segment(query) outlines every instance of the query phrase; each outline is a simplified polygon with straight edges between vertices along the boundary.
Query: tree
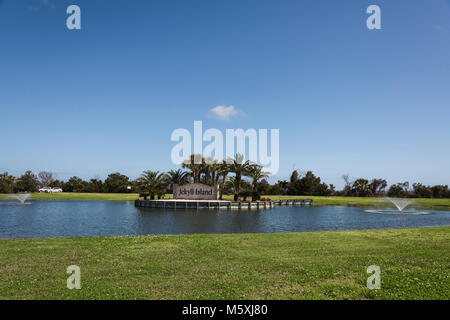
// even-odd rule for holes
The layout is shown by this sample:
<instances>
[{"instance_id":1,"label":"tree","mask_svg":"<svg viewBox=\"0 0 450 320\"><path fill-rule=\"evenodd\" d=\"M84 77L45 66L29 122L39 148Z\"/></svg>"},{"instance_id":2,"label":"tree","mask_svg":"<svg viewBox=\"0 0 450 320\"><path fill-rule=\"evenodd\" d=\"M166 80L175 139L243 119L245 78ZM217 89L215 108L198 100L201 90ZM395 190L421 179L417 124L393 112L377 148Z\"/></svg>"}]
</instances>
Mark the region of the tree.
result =
<instances>
[{"instance_id":1,"label":"tree","mask_svg":"<svg viewBox=\"0 0 450 320\"><path fill-rule=\"evenodd\" d=\"M284 195L289 194L289 187L288 189L289 184L287 181L283 180L284 181L278 180L278 182L270 187L269 192L270 195Z\"/></svg>"},{"instance_id":2,"label":"tree","mask_svg":"<svg viewBox=\"0 0 450 320\"><path fill-rule=\"evenodd\" d=\"M173 186L174 184L179 185L187 184L189 181L189 173L180 169L176 170L170 170L167 174L167 182L169 186L169 189L173 191Z\"/></svg>"},{"instance_id":3,"label":"tree","mask_svg":"<svg viewBox=\"0 0 450 320\"><path fill-rule=\"evenodd\" d=\"M351 190L354 195L361 197L366 197L371 195L371 185L370 185L368 180L366 179L361 178L356 180L355 180L352 186L352 188Z\"/></svg>"},{"instance_id":4,"label":"tree","mask_svg":"<svg viewBox=\"0 0 450 320\"><path fill-rule=\"evenodd\" d=\"M226 161L223 161L223 162L219 164L217 176L219 184L219 199L222 200L225 187L226 179L227 181L227 176L230 170L230 168ZM219 178L222 177L222 179Z\"/></svg>"},{"instance_id":5,"label":"tree","mask_svg":"<svg viewBox=\"0 0 450 320\"><path fill-rule=\"evenodd\" d=\"M138 179L140 193L144 198L145 201L150 194L151 200L155 199L155 194L161 195L165 192L167 184L167 180L166 176L158 171L153 171L147 170L149 171L144 171Z\"/></svg>"},{"instance_id":6,"label":"tree","mask_svg":"<svg viewBox=\"0 0 450 320\"><path fill-rule=\"evenodd\" d=\"M331 185L330 183L329 188L330 195L334 195L336 190L335 191L335 187L332 183Z\"/></svg>"},{"instance_id":7,"label":"tree","mask_svg":"<svg viewBox=\"0 0 450 320\"><path fill-rule=\"evenodd\" d=\"M108 175L108 177L105 181L105 188L107 192L112 193L124 193L129 192L127 188L130 184L129 178L128 177L117 172L112 174Z\"/></svg>"},{"instance_id":8,"label":"tree","mask_svg":"<svg viewBox=\"0 0 450 320\"><path fill-rule=\"evenodd\" d=\"M41 187L49 187L54 180L55 180L54 177L53 173L45 171L41 171L38 175L39 179L39 183Z\"/></svg>"},{"instance_id":9,"label":"tree","mask_svg":"<svg viewBox=\"0 0 450 320\"><path fill-rule=\"evenodd\" d=\"M251 164L248 169L248 176L252 178L252 200L255 201L260 199L260 195L258 191L258 181L261 179L267 178L269 174L268 172L264 172L262 171L263 167L257 164Z\"/></svg>"},{"instance_id":10,"label":"tree","mask_svg":"<svg viewBox=\"0 0 450 320\"><path fill-rule=\"evenodd\" d=\"M66 192L82 192L85 187L87 184L87 182L80 178L76 176L74 176L70 178L69 179L64 185L63 190Z\"/></svg>"},{"instance_id":11,"label":"tree","mask_svg":"<svg viewBox=\"0 0 450 320\"><path fill-rule=\"evenodd\" d=\"M191 172L191 176L195 184L200 182L200 176L203 163L203 158L202 160L201 155L191 155L189 160L187 160L182 164L182 168L186 168L190 170ZM201 163L195 163L197 162L196 161Z\"/></svg>"},{"instance_id":12,"label":"tree","mask_svg":"<svg viewBox=\"0 0 450 320\"><path fill-rule=\"evenodd\" d=\"M292 195L321 195L325 196L330 194L328 187L325 183L322 183L320 177L316 177L311 171L308 171L303 177L299 179L294 182L287 183L287 194Z\"/></svg>"},{"instance_id":13,"label":"tree","mask_svg":"<svg viewBox=\"0 0 450 320\"><path fill-rule=\"evenodd\" d=\"M16 179L15 177L8 174L8 172L4 172L3 174L0 174L0 193L12 193L15 191L14 190Z\"/></svg>"},{"instance_id":14,"label":"tree","mask_svg":"<svg viewBox=\"0 0 450 320\"><path fill-rule=\"evenodd\" d=\"M243 155L238 153L239 154L236 154L234 159L228 159L227 161L229 165L230 172L233 172L235 175L234 199L234 201L238 201L239 197L242 176L247 176L250 168L250 163L248 160L244 162L243 163L244 157Z\"/></svg>"},{"instance_id":15,"label":"tree","mask_svg":"<svg viewBox=\"0 0 450 320\"><path fill-rule=\"evenodd\" d=\"M290 178L290 182L293 183L294 183L299 180L299 175L298 170L294 170L291 175Z\"/></svg>"},{"instance_id":16,"label":"tree","mask_svg":"<svg viewBox=\"0 0 450 320\"><path fill-rule=\"evenodd\" d=\"M49 187L54 188L59 188L64 189L64 185L65 185L64 181L59 180L55 180L51 183L50 183Z\"/></svg>"},{"instance_id":17,"label":"tree","mask_svg":"<svg viewBox=\"0 0 450 320\"><path fill-rule=\"evenodd\" d=\"M211 168L211 174L212 184L213 186L217 186L219 184L221 165L221 163L214 160L213 162L209 164Z\"/></svg>"},{"instance_id":18,"label":"tree","mask_svg":"<svg viewBox=\"0 0 450 320\"><path fill-rule=\"evenodd\" d=\"M384 179L375 179L375 178L371 180L370 185L371 193L374 195L381 195L384 193L387 186L387 181Z\"/></svg>"},{"instance_id":19,"label":"tree","mask_svg":"<svg viewBox=\"0 0 450 320\"><path fill-rule=\"evenodd\" d=\"M85 186L82 190L83 192L98 193L103 193L105 190L105 186L101 179L91 179L90 180Z\"/></svg>"},{"instance_id":20,"label":"tree","mask_svg":"<svg viewBox=\"0 0 450 320\"><path fill-rule=\"evenodd\" d=\"M434 198L443 198L447 196L449 191L447 185L436 185L432 187L431 186L431 190Z\"/></svg>"},{"instance_id":21,"label":"tree","mask_svg":"<svg viewBox=\"0 0 450 320\"><path fill-rule=\"evenodd\" d=\"M414 183L412 187L413 187L414 196L420 198L431 198L433 195L433 193L430 187L428 187L420 183Z\"/></svg>"},{"instance_id":22,"label":"tree","mask_svg":"<svg viewBox=\"0 0 450 320\"><path fill-rule=\"evenodd\" d=\"M402 183L398 183L391 186L388 191L388 196L391 197L396 197L401 198L408 197L409 195L409 184L408 182L404 182Z\"/></svg>"},{"instance_id":23,"label":"tree","mask_svg":"<svg viewBox=\"0 0 450 320\"><path fill-rule=\"evenodd\" d=\"M219 175L220 163L219 163L214 159L211 157L209 157L202 160L201 172L203 175L202 183L213 186L217 185L219 182Z\"/></svg>"},{"instance_id":24,"label":"tree","mask_svg":"<svg viewBox=\"0 0 450 320\"><path fill-rule=\"evenodd\" d=\"M234 176L232 176L227 178L224 184L224 193L230 194L234 194L235 192L236 180Z\"/></svg>"},{"instance_id":25,"label":"tree","mask_svg":"<svg viewBox=\"0 0 450 320\"><path fill-rule=\"evenodd\" d=\"M17 190L20 192L36 192L38 188L38 183L39 185L38 179L36 175L31 172L33 171L28 170L18 179L17 184Z\"/></svg>"},{"instance_id":26,"label":"tree","mask_svg":"<svg viewBox=\"0 0 450 320\"><path fill-rule=\"evenodd\" d=\"M267 179L263 179L258 183L257 190L259 195L266 195L270 194L270 189L271 187Z\"/></svg>"},{"instance_id":27,"label":"tree","mask_svg":"<svg viewBox=\"0 0 450 320\"><path fill-rule=\"evenodd\" d=\"M245 180L241 180L241 183L239 195L243 198L243 201L246 201L249 196L252 195L253 191L253 189L252 184Z\"/></svg>"},{"instance_id":28,"label":"tree","mask_svg":"<svg viewBox=\"0 0 450 320\"><path fill-rule=\"evenodd\" d=\"M343 194L345 195L349 195L351 192L351 187L353 183L350 178L350 175L348 174L344 174L343 173L342 178L344 181L344 185Z\"/></svg>"}]
</instances>

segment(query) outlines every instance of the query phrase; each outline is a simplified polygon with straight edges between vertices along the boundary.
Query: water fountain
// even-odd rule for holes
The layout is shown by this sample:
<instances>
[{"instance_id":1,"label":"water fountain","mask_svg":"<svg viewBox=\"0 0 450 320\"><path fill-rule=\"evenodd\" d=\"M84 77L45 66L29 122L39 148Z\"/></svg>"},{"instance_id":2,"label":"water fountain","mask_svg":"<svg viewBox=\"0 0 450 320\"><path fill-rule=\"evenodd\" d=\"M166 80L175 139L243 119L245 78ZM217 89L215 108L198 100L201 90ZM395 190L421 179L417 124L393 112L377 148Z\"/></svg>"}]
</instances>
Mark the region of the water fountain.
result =
<instances>
[{"instance_id":1,"label":"water fountain","mask_svg":"<svg viewBox=\"0 0 450 320\"><path fill-rule=\"evenodd\" d=\"M32 194L26 193L24 194L16 194L11 196L11 197L16 199L19 200L21 205L23 205L27 204L26 201L31 195Z\"/></svg>"},{"instance_id":2,"label":"water fountain","mask_svg":"<svg viewBox=\"0 0 450 320\"><path fill-rule=\"evenodd\" d=\"M372 213L391 214L420 215L431 214L431 212L418 211L413 209L407 211L405 210L407 206L414 203L414 201L409 199L403 198L387 198L384 200L387 200L391 202L391 203L395 205L396 209L374 209L364 210L367 212Z\"/></svg>"},{"instance_id":3,"label":"water fountain","mask_svg":"<svg viewBox=\"0 0 450 320\"><path fill-rule=\"evenodd\" d=\"M399 213L403 213L403 210L409 205L413 203L413 201L409 199L401 198L387 198L387 200L388 200L396 206L399 212Z\"/></svg>"}]
</instances>

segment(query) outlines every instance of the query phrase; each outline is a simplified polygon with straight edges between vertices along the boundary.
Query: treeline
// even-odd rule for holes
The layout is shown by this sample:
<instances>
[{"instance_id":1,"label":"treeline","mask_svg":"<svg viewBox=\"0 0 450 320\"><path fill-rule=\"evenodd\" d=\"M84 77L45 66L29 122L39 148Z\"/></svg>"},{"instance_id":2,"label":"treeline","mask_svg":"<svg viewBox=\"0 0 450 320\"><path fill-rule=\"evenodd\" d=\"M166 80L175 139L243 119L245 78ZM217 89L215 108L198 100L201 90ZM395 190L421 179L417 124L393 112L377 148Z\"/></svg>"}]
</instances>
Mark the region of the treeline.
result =
<instances>
[{"instance_id":1,"label":"treeline","mask_svg":"<svg viewBox=\"0 0 450 320\"><path fill-rule=\"evenodd\" d=\"M415 198L450 198L450 191L447 185L443 185L427 186L420 183L415 183L410 186L409 182L398 183L391 185L388 189L388 182L384 179L379 179L375 178L370 180L363 178L352 180L348 174L343 175L344 187L342 190L336 190L333 184L328 185L322 182L320 178L316 176L310 171L303 174L296 170L291 173L290 181L279 181L271 186L267 181L261 181L260 186L262 194L273 195L300 195L323 196L342 196L365 197L384 197Z\"/></svg>"},{"instance_id":2,"label":"treeline","mask_svg":"<svg viewBox=\"0 0 450 320\"><path fill-rule=\"evenodd\" d=\"M218 162L212 159L196 158L198 155L192 155L189 161L183 164L182 169L172 170L166 173L148 170L143 172L140 177L134 180L118 172L110 174L104 181L100 179L91 179L87 181L75 176L63 181L56 179L53 173L44 171L36 175L29 170L19 177L14 177L6 172L0 175L0 193L34 192L43 187L60 188L65 192L110 193L138 193L145 198L162 198L167 193L171 193L173 184L180 185L193 182L219 186L220 200L224 194L233 195L235 200L241 199L245 201L250 197L254 200L260 200L262 195L294 195L317 196L392 197L410 198L450 198L450 191L447 185L426 186L420 183L415 183L411 185L407 182L394 184L389 187L386 179L374 179L370 180L362 178L352 180L348 174L342 176L345 187L341 190L336 190L333 184L328 185L310 171L304 173L294 170L291 175L289 181L284 180L270 185L267 179L269 174L259 165L248 161L243 161L242 155L237 154L234 159Z\"/></svg>"},{"instance_id":3,"label":"treeline","mask_svg":"<svg viewBox=\"0 0 450 320\"><path fill-rule=\"evenodd\" d=\"M92 179L86 181L76 176L71 177L66 181L56 179L54 174L50 172L40 172L37 176L31 171L26 171L21 177L14 177L6 172L0 175L0 193L36 192L37 192L39 188L60 188L65 192L107 193L122 193L131 192L135 186L135 181L131 181L128 176L118 173L111 173L105 181L98 179Z\"/></svg>"},{"instance_id":4,"label":"treeline","mask_svg":"<svg viewBox=\"0 0 450 320\"><path fill-rule=\"evenodd\" d=\"M361 178L355 180L351 180L348 174L342 176L345 183L344 189L341 192L337 193L343 195L364 197L371 196L385 196L403 198L450 198L450 191L447 185L426 186L421 183L414 183L410 186L409 182L396 183L387 188L388 185L386 179L372 179L371 181Z\"/></svg>"}]
</instances>

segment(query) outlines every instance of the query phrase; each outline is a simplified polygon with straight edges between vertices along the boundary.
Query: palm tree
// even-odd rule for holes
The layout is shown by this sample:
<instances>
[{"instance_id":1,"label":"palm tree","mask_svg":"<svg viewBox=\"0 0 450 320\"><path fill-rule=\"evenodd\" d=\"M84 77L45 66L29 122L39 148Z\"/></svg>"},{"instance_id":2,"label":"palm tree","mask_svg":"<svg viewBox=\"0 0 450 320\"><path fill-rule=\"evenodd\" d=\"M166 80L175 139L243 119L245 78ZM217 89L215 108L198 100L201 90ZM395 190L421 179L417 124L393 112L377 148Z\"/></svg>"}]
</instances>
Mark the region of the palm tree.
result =
<instances>
[{"instance_id":1,"label":"palm tree","mask_svg":"<svg viewBox=\"0 0 450 320\"><path fill-rule=\"evenodd\" d=\"M145 201L149 193L152 200L155 199L155 194L161 195L160 194L165 191L167 179L164 173L160 173L159 171L152 171L144 171L138 179L138 181Z\"/></svg>"},{"instance_id":2,"label":"palm tree","mask_svg":"<svg viewBox=\"0 0 450 320\"><path fill-rule=\"evenodd\" d=\"M371 194L371 188L368 180L366 179L361 178L356 180L355 180L352 186L352 188L351 190L358 196L367 196Z\"/></svg>"},{"instance_id":3,"label":"palm tree","mask_svg":"<svg viewBox=\"0 0 450 320\"><path fill-rule=\"evenodd\" d=\"M234 195L235 191L235 188L236 184L235 180L236 180L234 176L231 176L226 179L223 185L223 189L225 189L232 192Z\"/></svg>"},{"instance_id":4,"label":"palm tree","mask_svg":"<svg viewBox=\"0 0 450 320\"><path fill-rule=\"evenodd\" d=\"M260 196L257 191L258 183L259 180L262 179L267 178L269 174L268 172L264 172L262 171L263 167L261 165L255 164L251 164L249 169L248 176L252 178L252 187L253 191L252 200L259 200Z\"/></svg>"},{"instance_id":5,"label":"palm tree","mask_svg":"<svg viewBox=\"0 0 450 320\"><path fill-rule=\"evenodd\" d=\"M172 190L174 184L178 185L182 185L188 183L189 177L189 173L180 169L176 170L170 170L167 174L167 183L169 184L169 188Z\"/></svg>"},{"instance_id":6,"label":"palm tree","mask_svg":"<svg viewBox=\"0 0 450 320\"><path fill-rule=\"evenodd\" d=\"M16 181L16 178L13 176L9 175L9 173L7 172L2 173L4 174L0 174L0 193L13 193Z\"/></svg>"},{"instance_id":7,"label":"palm tree","mask_svg":"<svg viewBox=\"0 0 450 320\"><path fill-rule=\"evenodd\" d=\"M248 174L250 167L250 163L248 160L243 163L244 157L243 155L238 153L239 154L236 154L234 159L229 158L227 161L229 165L229 171L234 173L235 175L234 201L238 201L239 197L240 187L243 174L244 176L248 175Z\"/></svg>"},{"instance_id":8,"label":"palm tree","mask_svg":"<svg viewBox=\"0 0 450 320\"><path fill-rule=\"evenodd\" d=\"M207 185L209 185L211 180L211 173L212 167L211 169L210 163L212 160L208 158L209 159L202 158L202 162L200 171L201 181L203 183Z\"/></svg>"},{"instance_id":9,"label":"palm tree","mask_svg":"<svg viewBox=\"0 0 450 320\"><path fill-rule=\"evenodd\" d=\"M198 183L200 182L200 178L203 161L203 159L198 163L194 160L198 160L201 155L191 155L189 160L186 160L182 165L183 168L188 168L191 172L191 174L190 174L194 181L194 183Z\"/></svg>"},{"instance_id":10,"label":"palm tree","mask_svg":"<svg viewBox=\"0 0 450 320\"><path fill-rule=\"evenodd\" d=\"M210 157L203 159L202 168L202 170L204 183L213 186L217 185L219 181L219 171L220 165L216 160L211 157Z\"/></svg>"},{"instance_id":11,"label":"palm tree","mask_svg":"<svg viewBox=\"0 0 450 320\"><path fill-rule=\"evenodd\" d=\"M219 200L222 200L223 198L223 192L225 187L226 179L227 181L227 176L230 171L230 166L225 162L227 161L222 161L222 163L218 164L217 177L217 183L219 183L220 187L220 191ZM221 183L220 181L220 177L222 177Z\"/></svg>"}]
</instances>

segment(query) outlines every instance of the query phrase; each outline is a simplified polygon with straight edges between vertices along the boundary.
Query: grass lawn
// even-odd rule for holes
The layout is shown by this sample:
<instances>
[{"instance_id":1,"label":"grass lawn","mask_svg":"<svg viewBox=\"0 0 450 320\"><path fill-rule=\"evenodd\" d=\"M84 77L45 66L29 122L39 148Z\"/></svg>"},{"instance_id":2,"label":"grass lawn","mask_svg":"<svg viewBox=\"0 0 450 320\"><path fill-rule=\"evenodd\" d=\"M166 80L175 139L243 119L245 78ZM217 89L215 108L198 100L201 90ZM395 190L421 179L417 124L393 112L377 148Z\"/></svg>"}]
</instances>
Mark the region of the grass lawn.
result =
<instances>
[{"instance_id":1,"label":"grass lawn","mask_svg":"<svg viewBox=\"0 0 450 320\"><path fill-rule=\"evenodd\" d=\"M346 299L450 299L450 227L435 228L278 234L247 234L106 237L42 239L0 239L0 299ZM381 290L369 290L366 286L367 277L366 270L369 265L378 265L381 269ZM68 290L66 268L74 264L81 268L81 290Z\"/></svg>"},{"instance_id":2,"label":"grass lawn","mask_svg":"<svg viewBox=\"0 0 450 320\"><path fill-rule=\"evenodd\" d=\"M353 203L359 206L383 206L390 205L389 202L380 198L370 197L331 197L309 196L263 196L266 198L271 198L272 200L281 199L314 199L314 205L346 206L350 203ZM33 193L31 199L38 200L104 200L127 201L133 201L138 198L138 194L130 193L121 194L107 193L56 193L52 194L46 193ZM413 206L416 208L450 210L450 199L411 199L416 202ZM8 199L10 195L0 194L0 199ZM223 197L227 200L232 200L233 197L231 195ZM172 198L172 195L168 194L164 198Z\"/></svg>"}]
</instances>

